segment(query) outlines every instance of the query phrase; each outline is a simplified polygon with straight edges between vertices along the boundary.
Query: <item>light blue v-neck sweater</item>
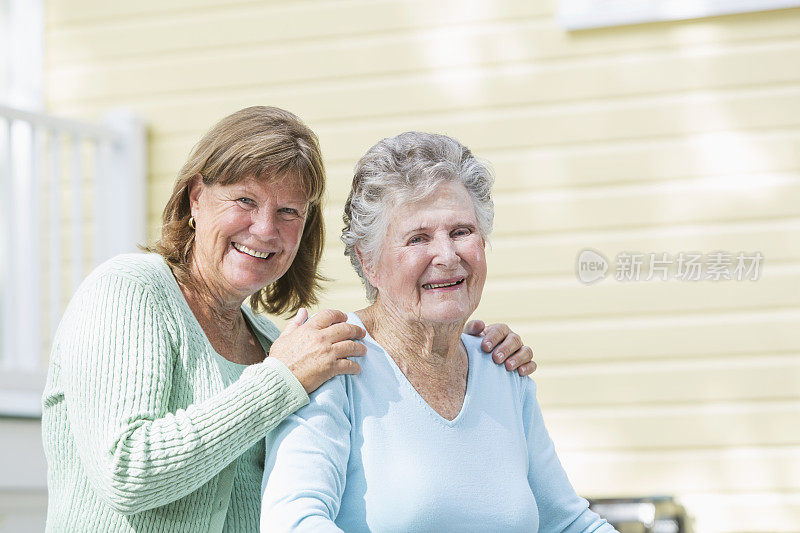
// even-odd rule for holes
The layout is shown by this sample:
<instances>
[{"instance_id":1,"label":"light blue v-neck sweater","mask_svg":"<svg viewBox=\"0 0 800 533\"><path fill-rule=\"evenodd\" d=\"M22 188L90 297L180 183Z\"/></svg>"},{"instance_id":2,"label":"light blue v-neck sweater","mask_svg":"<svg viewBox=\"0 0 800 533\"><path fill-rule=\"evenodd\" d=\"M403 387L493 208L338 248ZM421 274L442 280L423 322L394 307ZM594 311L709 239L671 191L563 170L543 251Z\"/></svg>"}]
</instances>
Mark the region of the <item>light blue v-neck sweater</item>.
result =
<instances>
[{"instance_id":1,"label":"light blue v-neck sweater","mask_svg":"<svg viewBox=\"0 0 800 533\"><path fill-rule=\"evenodd\" d=\"M265 474L262 490L261 531L333 531L358 532L465 531L614 532L613 527L589 510L587 502L576 495L557 457L538 406L534 381L511 373L481 354L479 338L461 336L469 356L468 385L461 413L451 422L438 415L419 395L386 352L369 335L363 340L368 349L360 375L340 376L322 386L311 398L310 404L289 417L267 436ZM356 315L351 312L348 321L364 327Z\"/></svg>"}]
</instances>

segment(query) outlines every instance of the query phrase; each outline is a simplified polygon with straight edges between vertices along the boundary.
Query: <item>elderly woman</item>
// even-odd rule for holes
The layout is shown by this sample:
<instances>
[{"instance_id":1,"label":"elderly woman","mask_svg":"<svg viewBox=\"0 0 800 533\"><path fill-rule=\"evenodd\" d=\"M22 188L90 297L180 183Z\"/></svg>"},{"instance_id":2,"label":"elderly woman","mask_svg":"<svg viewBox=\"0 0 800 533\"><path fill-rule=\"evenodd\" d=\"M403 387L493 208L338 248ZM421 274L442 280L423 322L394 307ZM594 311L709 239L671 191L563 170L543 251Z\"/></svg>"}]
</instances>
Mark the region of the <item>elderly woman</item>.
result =
<instances>
[{"instance_id":1,"label":"elderly woman","mask_svg":"<svg viewBox=\"0 0 800 533\"><path fill-rule=\"evenodd\" d=\"M504 372L481 357L478 339L460 334L467 319L479 303L486 276L485 243L492 226L491 172L462 145L447 136L410 132L378 142L358 163L344 216L346 253L364 282L371 305L348 316L348 323L365 327L367 354L359 377L340 376L320 387L308 404L268 435L261 522L262 531L449 531L606 532L615 530L590 510L586 501L575 494L560 464L542 420L532 380ZM485 452L500 447L505 451L489 459Z\"/></svg>"},{"instance_id":2,"label":"elderly woman","mask_svg":"<svg viewBox=\"0 0 800 533\"><path fill-rule=\"evenodd\" d=\"M180 172L164 213L161 241L147 254L120 255L97 268L77 290L63 318L54 341L43 405L43 436L48 465L49 498L47 524L48 531L257 531L266 434L285 417L308 402L308 393L335 375L359 372L359 365L347 357L364 355L365 347L352 341L364 335L360 326L346 323L344 313L326 309L309 320L303 307L314 303L320 279L317 270L324 242L320 199L324 190L324 169L316 135L292 114L276 108L253 107L226 117L203 137ZM522 373L531 372L529 349L519 349L518 337L510 335L499 349L514 355L507 368L527 363ZM281 314L300 310L283 333L244 303L248 297L252 308ZM502 326L486 336L502 337L508 332Z\"/></svg>"}]
</instances>

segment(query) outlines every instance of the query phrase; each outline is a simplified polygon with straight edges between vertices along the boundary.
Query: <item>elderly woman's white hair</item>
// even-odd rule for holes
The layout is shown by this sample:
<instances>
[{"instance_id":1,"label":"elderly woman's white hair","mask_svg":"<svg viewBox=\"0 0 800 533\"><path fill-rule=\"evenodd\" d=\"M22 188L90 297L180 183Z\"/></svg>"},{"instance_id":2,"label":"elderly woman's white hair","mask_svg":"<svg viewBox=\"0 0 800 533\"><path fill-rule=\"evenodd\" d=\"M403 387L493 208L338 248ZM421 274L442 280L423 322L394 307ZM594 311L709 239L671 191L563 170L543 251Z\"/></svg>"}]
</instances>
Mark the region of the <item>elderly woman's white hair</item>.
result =
<instances>
[{"instance_id":1,"label":"elderly woman's white hair","mask_svg":"<svg viewBox=\"0 0 800 533\"><path fill-rule=\"evenodd\" d=\"M472 200L481 236L486 239L492 230L494 211L491 190L494 180L491 166L473 156L469 149L453 138L443 135L419 132L405 132L394 137L383 139L368 150L356 165L350 194L345 206L341 239L345 245L345 253L365 285L367 298L374 303L378 290L366 279L361 260L369 264L378 257L391 213L397 206L426 198L444 182L455 182L463 184ZM356 248L361 256L359 260Z\"/></svg>"}]
</instances>

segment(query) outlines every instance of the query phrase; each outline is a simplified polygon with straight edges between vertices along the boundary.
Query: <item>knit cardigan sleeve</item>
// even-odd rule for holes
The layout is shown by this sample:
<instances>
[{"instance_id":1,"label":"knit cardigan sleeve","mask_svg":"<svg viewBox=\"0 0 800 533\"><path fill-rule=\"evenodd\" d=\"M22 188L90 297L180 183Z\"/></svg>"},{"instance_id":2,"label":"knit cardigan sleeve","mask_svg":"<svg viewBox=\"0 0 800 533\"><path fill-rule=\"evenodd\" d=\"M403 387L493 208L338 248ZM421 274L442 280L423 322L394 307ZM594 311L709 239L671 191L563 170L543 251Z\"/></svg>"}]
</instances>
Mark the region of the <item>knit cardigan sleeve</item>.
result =
<instances>
[{"instance_id":1,"label":"knit cardigan sleeve","mask_svg":"<svg viewBox=\"0 0 800 533\"><path fill-rule=\"evenodd\" d=\"M106 274L84 285L71 303L60 326L57 338L69 426L90 483L99 498L119 513L131 514L168 504L193 492L211 479L260 439L289 414L309 401L301 384L283 364L271 358L246 368L239 379L213 396L173 412L168 411L176 354L166 325L170 318L157 292L137 280L114 274Z\"/></svg>"}]
</instances>

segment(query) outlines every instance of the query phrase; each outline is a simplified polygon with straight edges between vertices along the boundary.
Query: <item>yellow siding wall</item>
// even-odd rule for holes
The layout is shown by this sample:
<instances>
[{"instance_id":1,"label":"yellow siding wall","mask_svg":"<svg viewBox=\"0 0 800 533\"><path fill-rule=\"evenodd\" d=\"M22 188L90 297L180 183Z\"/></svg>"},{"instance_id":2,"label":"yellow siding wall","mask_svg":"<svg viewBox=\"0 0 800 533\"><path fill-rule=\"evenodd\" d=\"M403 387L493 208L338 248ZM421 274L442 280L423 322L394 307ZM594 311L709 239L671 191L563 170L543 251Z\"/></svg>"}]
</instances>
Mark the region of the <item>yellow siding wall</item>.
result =
<instances>
[{"instance_id":1,"label":"yellow siding wall","mask_svg":"<svg viewBox=\"0 0 800 533\"><path fill-rule=\"evenodd\" d=\"M150 125L149 227L153 237L174 176L194 142L217 119L246 105L271 104L295 111L319 133L329 172L327 275L334 279L323 304L351 310L362 305L362 293L339 245L340 214L355 159L377 139L412 128L453 134L496 167L496 230L490 255L490 277L478 316L511 323L535 349L540 368L536 376L547 421L576 489L588 496L672 494L678 496L693 515L698 532L800 531L800 56L800 9L567 33L555 24L556 0L422 1L326 0L317 2L192 0L112 2L97 0L51 0L47 6L47 102L51 111L90 118L121 105L138 111ZM604 282L586 287L575 278L575 255L588 246L613 258L618 252L759 251L766 257L762 278L754 282Z\"/></svg>"}]
</instances>

